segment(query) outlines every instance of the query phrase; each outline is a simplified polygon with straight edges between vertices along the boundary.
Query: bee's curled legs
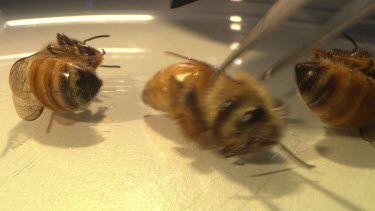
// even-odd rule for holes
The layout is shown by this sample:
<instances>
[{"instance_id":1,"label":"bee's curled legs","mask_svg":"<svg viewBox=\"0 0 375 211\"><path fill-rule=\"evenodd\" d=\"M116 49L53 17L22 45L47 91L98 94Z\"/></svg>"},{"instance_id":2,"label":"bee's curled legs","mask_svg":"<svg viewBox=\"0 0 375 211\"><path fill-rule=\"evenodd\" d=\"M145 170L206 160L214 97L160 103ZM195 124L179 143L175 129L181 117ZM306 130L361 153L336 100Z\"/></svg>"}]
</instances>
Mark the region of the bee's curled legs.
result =
<instances>
[{"instance_id":1,"label":"bee's curled legs","mask_svg":"<svg viewBox=\"0 0 375 211\"><path fill-rule=\"evenodd\" d=\"M63 53L64 51L51 45L50 43L47 47L47 50L52 54L54 54Z\"/></svg>"}]
</instances>

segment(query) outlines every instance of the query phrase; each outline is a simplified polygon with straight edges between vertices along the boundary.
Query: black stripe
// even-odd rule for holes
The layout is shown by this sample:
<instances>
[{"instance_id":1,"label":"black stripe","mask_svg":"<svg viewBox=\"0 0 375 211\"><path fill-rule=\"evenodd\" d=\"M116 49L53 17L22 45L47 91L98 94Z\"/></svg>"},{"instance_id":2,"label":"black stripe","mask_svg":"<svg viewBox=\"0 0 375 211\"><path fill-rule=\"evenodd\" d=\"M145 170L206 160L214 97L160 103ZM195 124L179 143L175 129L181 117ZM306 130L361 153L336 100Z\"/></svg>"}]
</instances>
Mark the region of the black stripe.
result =
<instances>
[{"instance_id":1,"label":"black stripe","mask_svg":"<svg viewBox=\"0 0 375 211\"><path fill-rule=\"evenodd\" d=\"M78 103L74 100L71 94L72 91L71 90L69 86L69 78L71 73L70 73L68 68L68 64L67 63L64 67L64 70L62 70L60 75L59 78L60 84L59 82L60 86L61 95L64 101L72 108L77 108L79 107ZM63 73L67 73L70 75L66 77Z\"/></svg>"},{"instance_id":2,"label":"black stripe","mask_svg":"<svg viewBox=\"0 0 375 211\"><path fill-rule=\"evenodd\" d=\"M76 74L78 79L75 85L77 89L78 87L80 91L75 94L81 99L83 103L87 103L93 99L95 97L99 90L102 85L102 82L96 75L89 71L83 69L79 67L75 67L76 69Z\"/></svg>"},{"instance_id":3,"label":"black stripe","mask_svg":"<svg viewBox=\"0 0 375 211\"><path fill-rule=\"evenodd\" d=\"M314 91L312 90L316 88L315 86L322 76L322 71L326 69L325 67L318 66L311 70L304 73L303 79L297 81L299 88L302 93L309 92ZM302 72L301 70L300 73Z\"/></svg>"},{"instance_id":4,"label":"black stripe","mask_svg":"<svg viewBox=\"0 0 375 211\"><path fill-rule=\"evenodd\" d=\"M46 74L48 73L50 74L49 77L47 75L47 80L45 81L45 85L46 89L49 89L46 91L50 93L46 95L50 95L47 98L51 100L52 107L53 106L58 108L56 109L63 110L67 110L62 106L61 106L55 98L55 96L53 92L53 78L56 70L56 66L57 66L56 62L55 62L51 70L50 68Z\"/></svg>"},{"instance_id":5,"label":"black stripe","mask_svg":"<svg viewBox=\"0 0 375 211\"><path fill-rule=\"evenodd\" d=\"M203 116L202 112L199 106L198 100L197 93L194 88L185 95L185 99L184 103L187 108L189 108L190 112L190 113L194 114L193 117L197 119L196 124L199 124L199 128L200 126L202 129L202 131L207 129L207 125L204 119L202 118Z\"/></svg>"},{"instance_id":6,"label":"black stripe","mask_svg":"<svg viewBox=\"0 0 375 211\"><path fill-rule=\"evenodd\" d=\"M336 78L333 76L332 75L329 79L322 88L321 88L314 94L312 94L311 99L308 103L309 106L314 107L312 106L317 106L323 104L325 104L330 97L332 96L333 91L336 84Z\"/></svg>"},{"instance_id":7,"label":"black stripe","mask_svg":"<svg viewBox=\"0 0 375 211\"><path fill-rule=\"evenodd\" d=\"M214 122L213 129L214 135L219 138L220 138L220 130L222 125L228 118L232 112L239 104L239 99L234 97L226 101L221 105L217 116Z\"/></svg>"},{"instance_id":8,"label":"black stripe","mask_svg":"<svg viewBox=\"0 0 375 211\"><path fill-rule=\"evenodd\" d=\"M192 112L197 114L201 115L201 111L198 105L198 102L195 90L193 89L192 88L185 96L185 100L184 102L187 107L191 109Z\"/></svg>"}]
</instances>

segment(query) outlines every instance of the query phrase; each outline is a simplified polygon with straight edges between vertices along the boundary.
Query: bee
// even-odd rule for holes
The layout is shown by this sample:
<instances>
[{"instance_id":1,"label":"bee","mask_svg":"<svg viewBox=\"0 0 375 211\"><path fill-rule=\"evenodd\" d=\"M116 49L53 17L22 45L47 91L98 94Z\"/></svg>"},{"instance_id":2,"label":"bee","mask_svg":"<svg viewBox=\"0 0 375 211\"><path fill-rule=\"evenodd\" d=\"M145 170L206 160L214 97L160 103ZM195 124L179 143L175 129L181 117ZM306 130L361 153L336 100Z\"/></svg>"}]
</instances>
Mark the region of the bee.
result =
<instances>
[{"instance_id":1,"label":"bee","mask_svg":"<svg viewBox=\"0 0 375 211\"><path fill-rule=\"evenodd\" d=\"M264 87L255 79L247 73L243 72L238 72L232 77L220 71L216 68L201 61L179 55L168 51L167 53L189 60L188 61L171 65L157 72L146 84L142 94L142 98L144 103L156 109L167 113L178 122L186 136L203 147L215 147L226 157L241 155L266 149L278 143L280 139L284 120L281 110L267 93Z\"/></svg>"},{"instance_id":2,"label":"bee","mask_svg":"<svg viewBox=\"0 0 375 211\"><path fill-rule=\"evenodd\" d=\"M358 46L348 35L344 34L356 47L351 51L335 49L327 51L316 49L313 52L315 56L311 61L300 63L295 66L295 71L297 84L300 95L309 108L324 122L332 126L340 128L361 128L366 127L375 122L375 75L374 58L369 52L362 50L358 50Z\"/></svg>"},{"instance_id":3,"label":"bee","mask_svg":"<svg viewBox=\"0 0 375 211\"><path fill-rule=\"evenodd\" d=\"M57 33L57 43L49 45L38 52L28 57L22 58L15 62L10 71L9 82L12 93L13 102L17 113L22 119L30 121L37 119L43 111L44 107L57 112L67 112L79 110L87 107L98 92L103 83L97 76L95 71L102 62L105 52L86 45L86 41L101 37L107 37L110 35L100 35L87 39L82 42L68 37L61 33Z\"/></svg>"}]
</instances>

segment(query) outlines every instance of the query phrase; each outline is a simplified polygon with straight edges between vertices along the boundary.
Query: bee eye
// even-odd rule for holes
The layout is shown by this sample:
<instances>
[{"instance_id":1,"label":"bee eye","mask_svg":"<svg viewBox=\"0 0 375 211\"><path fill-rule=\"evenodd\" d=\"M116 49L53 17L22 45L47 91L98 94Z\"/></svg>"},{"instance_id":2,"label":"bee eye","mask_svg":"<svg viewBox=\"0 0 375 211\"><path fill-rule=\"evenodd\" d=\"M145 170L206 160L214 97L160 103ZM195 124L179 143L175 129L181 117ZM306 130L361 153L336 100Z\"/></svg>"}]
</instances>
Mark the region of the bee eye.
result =
<instances>
[{"instance_id":1,"label":"bee eye","mask_svg":"<svg viewBox=\"0 0 375 211\"><path fill-rule=\"evenodd\" d=\"M266 115L266 112L264 108L260 106L256 106L258 107L251 108L246 112L243 115L238 123L238 127L241 128L245 126L247 126L251 124L259 121L265 119Z\"/></svg>"}]
</instances>

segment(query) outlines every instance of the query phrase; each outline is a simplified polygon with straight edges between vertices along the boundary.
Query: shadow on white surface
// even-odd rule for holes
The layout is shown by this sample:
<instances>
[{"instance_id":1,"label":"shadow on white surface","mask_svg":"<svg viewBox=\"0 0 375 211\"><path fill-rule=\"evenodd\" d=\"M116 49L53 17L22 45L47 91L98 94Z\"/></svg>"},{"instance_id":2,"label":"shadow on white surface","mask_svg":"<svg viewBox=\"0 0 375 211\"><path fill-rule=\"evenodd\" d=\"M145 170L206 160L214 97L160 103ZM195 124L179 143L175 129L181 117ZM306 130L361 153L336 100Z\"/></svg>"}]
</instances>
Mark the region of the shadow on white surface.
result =
<instances>
[{"instance_id":1,"label":"shadow on white surface","mask_svg":"<svg viewBox=\"0 0 375 211\"><path fill-rule=\"evenodd\" d=\"M3 149L2 156L5 156L8 151L15 149L29 140L32 139L42 144L58 147L67 148L85 147L97 144L103 142L104 138L92 127L93 124L101 121L105 116L106 109L101 108L94 112L87 109L83 111L76 113L56 114L56 113L45 110L43 115L42 115L36 120L31 122L27 121L21 121L12 129L8 133L8 145Z\"/></svg>"},{"instance_id":2,"label":"shadow on white surface","mask_svg":"<svg viewBox=\"0 0 375 211\"><path fill-rule=\"evenodd\" d=\"M248 165L244 166L235 165L232 159L224 159L213 152L199 149L196 145L189 143L185 137L183 137L174 121L164 114L158 115L151 115L144 118L144 120L148 126L167 139L176 142L182 146L174 147L175 151L181 156L192 159L191 164L199 174L211 174L218 172L230 180L246 188L249 191L245 192L239 191L227 200L222 202L222 206L233 200L240 200L238 209L244 209L253 200L259 200L271 210L282 210L278 207L271 200L280 198L290 194L295 194L308 186L325 195L350 210L360 210L361 207L324 187L317 182L307 178L293 170L265 176L261 177L250 177L255 172L264 172L271 171L282 168L291 161L278 156L280 158L272 159L276 153L272 151L267 151L249 156L247 160Z\"/></svg>"},{"instance_id":3,"label":"shadow on white surface","mask_svg":"<svg viewBox=\"0 0 375 211\"><path fill-rule=\"evenodd\" d=\"M344 165L359 168L375 168L375 149L370 143L366 141L361 138L358 129L348 130L337 129L326 127L325 130L326 134L326 138L319 140L315 148L318 153L322 156L334 162Z\"/></svg>"}]
</instances>

